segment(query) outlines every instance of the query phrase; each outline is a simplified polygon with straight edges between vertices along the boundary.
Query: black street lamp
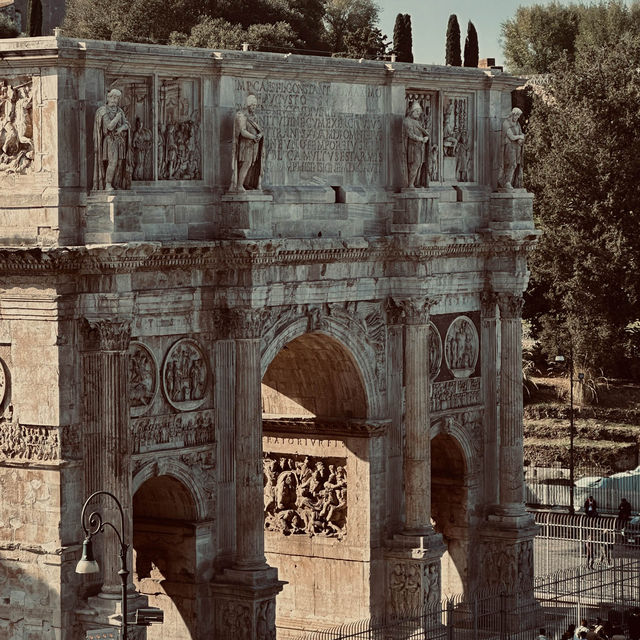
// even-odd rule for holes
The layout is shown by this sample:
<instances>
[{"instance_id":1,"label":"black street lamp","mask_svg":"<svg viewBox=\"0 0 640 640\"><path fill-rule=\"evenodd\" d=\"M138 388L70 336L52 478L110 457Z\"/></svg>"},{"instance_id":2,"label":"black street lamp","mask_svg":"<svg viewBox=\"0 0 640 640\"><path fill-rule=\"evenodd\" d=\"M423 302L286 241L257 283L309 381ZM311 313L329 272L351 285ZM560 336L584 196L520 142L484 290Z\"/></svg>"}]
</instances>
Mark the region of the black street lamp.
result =
<instances>
[{"instance_id":1,"label":"black street lamp","mask_svg":"<svg viewBox=\"0 0 640 640\"><path fill-rule=\"evenodd\" d=\"M124 516L121 504L114 495L106 491L96 491L88 497L83 506L81 514L81 522L85 535L83 546L82 556L76 567L76 573L83 574L98 573L100 569L94 557L92 545L92 537L98 533L103 533L105 525L111 527L116 534L120 544L120 550L121 568L118 572L122 584L121 607L122 620L121 625L122 631L121 640L128 640L127 611L127 585L129 573L127 566L127 556L128 546L124 541ZM120 531L111 523L103 520L101 514L95 511L90 514L88 521L88 528L85 524L85 513L90 502L98 495L107 495L115 501L120 513L121 524Z\"/></svg>"}]
</instances>

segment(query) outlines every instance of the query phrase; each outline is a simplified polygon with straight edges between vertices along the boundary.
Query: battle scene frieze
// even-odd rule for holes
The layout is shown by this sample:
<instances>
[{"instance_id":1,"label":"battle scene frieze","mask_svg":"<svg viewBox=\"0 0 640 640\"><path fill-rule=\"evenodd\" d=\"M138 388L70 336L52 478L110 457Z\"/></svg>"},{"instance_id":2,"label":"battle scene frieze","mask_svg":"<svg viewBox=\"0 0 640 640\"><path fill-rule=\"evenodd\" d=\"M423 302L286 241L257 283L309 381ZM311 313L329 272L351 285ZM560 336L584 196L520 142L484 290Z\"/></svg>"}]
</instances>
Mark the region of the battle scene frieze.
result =
<instances>
[{"instance_id":1,"label":"battle scene frieze","mask_svg":"<svg viewBox=\"0 0 640 640\"><path fill-rule=\"evenodd\" d=\"M25 77L0 80L0 174L26 174L31 170L34 154L33 131L33 83L31 78Z\"/></svg>"},{"instance_id":2,"label":"battle scene frieze","mask_svg":"<svg viewBox=\"0 0 640 640\"><path fill-rule=\"evenodd\" d=\"M60 459L60 442L58 429L39 426L22 425L16 422L2 420L0 424L0 459L15 461L42 462L56 461Z\"/></svg>"},{"instance_id":3,"label":"battle scene frieze","mask_svg":"<svg viewBox=\"0 0 640 640\"><path fill-rule=\"evenodd\" d=\"M265 530L279 532L285 535L305 534L311 537L316 536L336 537L341 540L346 535L347 515L347 475L345 458L319 458L300 455L274 454L266 453L263 462L265 483L264 492Z\"/></svg>"},{"instance_id":4,"label":"battle scene frieze","mask_svg":"<svg viewBox=\"0 0 640 640\"><path fill-rule=\"evenodd\" d=\"M215 432L213 410L148 417L131 418L130 423L132 450L134 454L155 450L197 446L215 442Z\"/></svg>"},{"instance_id":5,"label":"battle scene frieze","mask_svg":"<svg viewBox=\"0 0 640 640\"><path fill-rule=\"evenodd\" d=\"M480 377L459 379L433 383L431 386L431 411L436 412L449 409L453 409L482 404L480 390Z\"/></svg>"}]
</instances>

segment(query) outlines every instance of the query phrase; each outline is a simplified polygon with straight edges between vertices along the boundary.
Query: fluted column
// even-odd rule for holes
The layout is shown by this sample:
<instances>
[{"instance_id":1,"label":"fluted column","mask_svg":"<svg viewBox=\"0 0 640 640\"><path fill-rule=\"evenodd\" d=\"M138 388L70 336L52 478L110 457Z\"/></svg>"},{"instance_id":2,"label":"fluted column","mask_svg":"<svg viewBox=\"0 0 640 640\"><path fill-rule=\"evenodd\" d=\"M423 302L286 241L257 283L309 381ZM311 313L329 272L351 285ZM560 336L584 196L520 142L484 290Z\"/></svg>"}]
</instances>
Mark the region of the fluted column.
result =
<instances>
[{"instance_id":1,"label":"fluted column","mask_svg":"<svg viewBox=\"0 0 640 640\"><path fill-rule=\"evenodd\" d=\"M403 454L405 497L405 531L414 534L429 533L433 531L430 521L431 515L431 469L430 446L429 385L429 351L428 346L429 310L432 303L427 297L414 297L395 301L403 309L405 325L404 330L404 377L405 399L404 434Z\"/></svg>"},{"instance_id":2,"label":"fluted column","mask_svg":"<svg viewBox=\"0 0 640 640\"><path fill-rule=\"evenodd\" d=\"M523 297L511 294L499 294L498 299L500 314L501 365L500 392L500 506L505 513L516 515L524 513L523 496L523 409L522 380L522 342L521 313L523 305Z\"/></svg>"},{"instance_id":3,"label":"fluted column","mask_svg":"<svg viewBox=\"0 0 640 640\"><path fill-rule=\"evenodd\" d=\"M84 415L86 432L84 440L85 478L85 495L104 489L116 496L122 505L125 516L124 540L128 544L132 544L132 506L129 461L130 448L129 439L128 350L131 334L130 321L101 319L94 321L87 321L85 327L85 346L87 350L83 354L83 381ZM120 567L120 547L117 537L110 527L106 527L102 536L103 550L101 563L102 593L107 596L120 597L121 583L118 574ZM105 519L119 528L120 524L119 512L111 500L105 497L99 509Z\"/></svg>"},{"instance_id":4,"label":"fluted column","mask_svg":"<svg viewBox=\"0 0 640 640\"><path fill-rule=\"evenodd\" d=\"M481 297L481 349L483 402L485 407L484 414L484 472L485 502L489 505L497 505L499 498L499 422L498 417L497 374L498 369L497 362L498 354L497 331L497 295L491 291L484 291Z\"/></svg>"},{"instance_id":5,"label":"fluted column","mask_svg":"<svg viewBox=\"0 0 640 640\"><path fill-rule=\"evenodd\" d=\"M235 431L236 445L236 555L235 566L240 569L261 569L267 567L264 551L264 519L262 447L261 375L260 358L260 332L262 321L260 310L234 310L232 321L236 347Z\"/></svg>"}]
</instances>

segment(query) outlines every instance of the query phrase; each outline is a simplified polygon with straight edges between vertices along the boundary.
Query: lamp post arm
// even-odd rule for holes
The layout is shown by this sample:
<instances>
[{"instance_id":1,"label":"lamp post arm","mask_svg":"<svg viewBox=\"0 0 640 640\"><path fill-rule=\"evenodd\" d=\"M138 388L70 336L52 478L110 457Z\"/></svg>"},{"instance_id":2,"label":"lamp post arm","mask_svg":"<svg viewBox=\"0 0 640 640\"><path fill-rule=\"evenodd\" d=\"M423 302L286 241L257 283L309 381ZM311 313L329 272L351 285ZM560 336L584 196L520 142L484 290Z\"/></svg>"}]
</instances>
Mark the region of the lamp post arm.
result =
<instances>
[{"instance_id":1,"label":"lamp post arm","mask_svg":"<svg viewBox=\"0 0 640 640\"><path fill-rule=\"evenodd\" d=\"M86 537L90 537L104 528L107 524L112 527L118 537L121 547L124 543L123 539L125 534L124 521L124 515L122 507L118 499L111 493L107 491L101 490L93 493L87 498L82 508L81 517L81 524ZM88 505L93 499L100 495L106 495L112 498L119 510L121 523L121 532L118 531L113 524L103 521L101 514L95 511L90 514L89 519L89 529L85 524L85 516Z\"/></svg>"}]
</instances>

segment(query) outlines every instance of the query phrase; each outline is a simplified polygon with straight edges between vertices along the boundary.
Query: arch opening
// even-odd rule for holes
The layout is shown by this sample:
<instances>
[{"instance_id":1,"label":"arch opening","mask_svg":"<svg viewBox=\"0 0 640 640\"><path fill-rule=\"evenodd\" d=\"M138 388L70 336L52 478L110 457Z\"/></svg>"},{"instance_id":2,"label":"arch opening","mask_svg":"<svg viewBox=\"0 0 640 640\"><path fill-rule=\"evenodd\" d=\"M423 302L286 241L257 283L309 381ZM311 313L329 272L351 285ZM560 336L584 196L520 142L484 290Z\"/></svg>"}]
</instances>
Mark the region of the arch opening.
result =
<instances>
[{"instance_id":1,"label":"arch opening","mask_svg":"<svg viewBox=\"0 0 640 640\"><path fill-rule=\"evenodd\" d=\"M133 499L133 525L134 583L137 590L148 598L149 606L160 607L164 612L164 624L148 627L147 640L187 640L198 637L197 616L195 523L197 519L197 506L191 494L182 482L170 476L162 475L146 480L135 493Z\"/></svg>"},{"instance_id":2,"label":"arch opening","mask_svg":"<svg viewBox=\"0 0 640 640\"><path fill-rule=\"evenodd\" d=\"M332 418L365 418L367 413L367 401L362 377L353 356L338 340L322 333L307 333L288 342L269 365L262 381L262 410L265 418L276 417L309 418L317 417Z\"/></svg>"},{"instance_id":3,"label":"arch opening","mask_svg":"<svg viewBox=\"0 0 640 640\"><path fill-rule=\"evenodd\" d=\"M451 596L466 592L468 587L469 545L468 506L468 488L466 482L467 472L463 450L455 438L447 434L440 433L431 440L431 494L432 515L435 530L443 536L446 547L441 563L442 597Z\"/></svg>"}]
</instances>

